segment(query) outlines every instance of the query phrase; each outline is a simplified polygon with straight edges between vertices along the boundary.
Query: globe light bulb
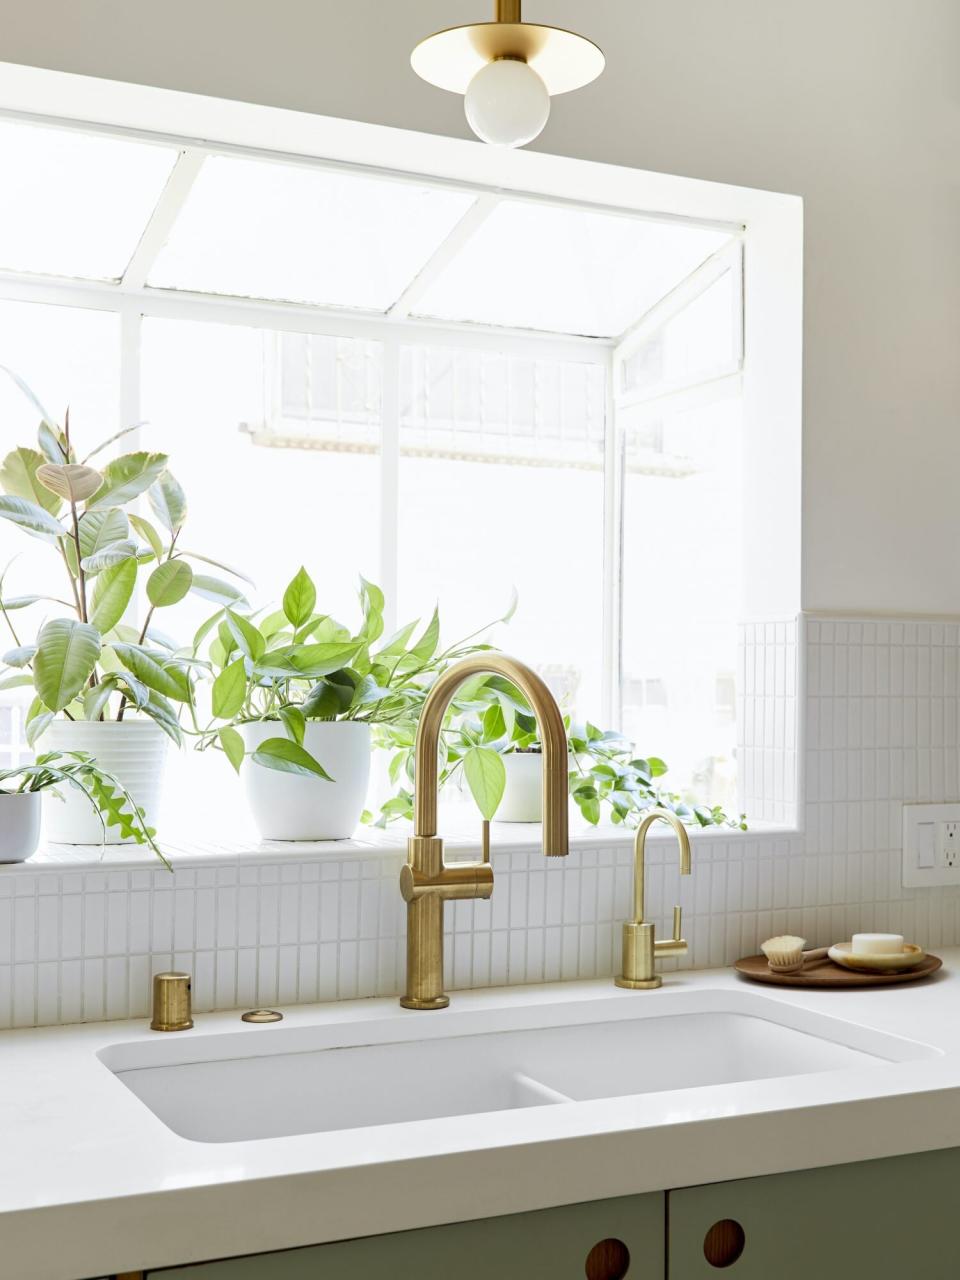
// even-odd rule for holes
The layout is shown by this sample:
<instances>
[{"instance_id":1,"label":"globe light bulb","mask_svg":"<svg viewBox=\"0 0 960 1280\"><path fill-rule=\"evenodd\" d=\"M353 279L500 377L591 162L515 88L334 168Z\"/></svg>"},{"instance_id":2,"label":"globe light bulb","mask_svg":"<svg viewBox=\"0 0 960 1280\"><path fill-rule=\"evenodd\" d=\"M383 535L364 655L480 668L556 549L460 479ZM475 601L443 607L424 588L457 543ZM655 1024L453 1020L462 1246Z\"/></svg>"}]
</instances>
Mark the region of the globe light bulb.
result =
<instances>
[{"instance_id":1,"label":"globe light bulb","mask_svg":"<svg viewBox=\"0 0 960 1280\"><path fill-rule=\"evenodd\" d=\"M526 145L540 134L547 122L550 111L550 96L542 78L525 62L504 58L487 63L473 77L465 93L465 114L470 127L480 139L492 145L514 147Z\"/></svg>"}]
</instances>

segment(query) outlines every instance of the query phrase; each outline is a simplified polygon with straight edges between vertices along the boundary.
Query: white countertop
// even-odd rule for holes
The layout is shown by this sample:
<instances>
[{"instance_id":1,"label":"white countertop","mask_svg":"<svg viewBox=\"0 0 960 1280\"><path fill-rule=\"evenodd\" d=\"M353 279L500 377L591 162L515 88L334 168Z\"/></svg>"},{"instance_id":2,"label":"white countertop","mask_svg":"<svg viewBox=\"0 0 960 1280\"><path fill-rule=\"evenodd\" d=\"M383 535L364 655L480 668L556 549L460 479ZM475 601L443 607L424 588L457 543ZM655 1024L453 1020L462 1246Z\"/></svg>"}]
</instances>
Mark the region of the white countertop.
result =
<instances>
[{"instance_id":1,"label":"white countertop","mask_svg":"<svg viewBox=\"0 0 960 1280\"><path fill-rule=\"evenodd\" d=\"M408 1027L418 1018L418 1038L450 1035L486 1019L514 1027L576 1023L588 1005L594 1021L639 1007L652 1013L664 993L686 1013L737 1001L750 1013L772 1001L799 1029L812 1013L840 1018L865 1040L880 1031L935 1049L914 1060L795 1076L335 1132L225 1143L193 1142L171 1132L96 1056L103 1049L145 1043L183 1046L193 1037L202 1056L216 1037L272 1034L273 1029L240 1024L237 1012L199 1015L195 1030L163 1038L138 1021L5 1032L0 1037L0 1134L0 1228L4 1273L20 1280L63 1280L281 1248L635 1193L960 1145L960 949L946 949L944 972L925 982L881 989L822 992L748 985L727 970L668 975L660 992L625 992L604 981L456 993L448 1012L428 1014L402 1012L393 999L292 1007L277 1030L344 1027L362 1043L364 1023Z\"/></svg>"}]
</instances>

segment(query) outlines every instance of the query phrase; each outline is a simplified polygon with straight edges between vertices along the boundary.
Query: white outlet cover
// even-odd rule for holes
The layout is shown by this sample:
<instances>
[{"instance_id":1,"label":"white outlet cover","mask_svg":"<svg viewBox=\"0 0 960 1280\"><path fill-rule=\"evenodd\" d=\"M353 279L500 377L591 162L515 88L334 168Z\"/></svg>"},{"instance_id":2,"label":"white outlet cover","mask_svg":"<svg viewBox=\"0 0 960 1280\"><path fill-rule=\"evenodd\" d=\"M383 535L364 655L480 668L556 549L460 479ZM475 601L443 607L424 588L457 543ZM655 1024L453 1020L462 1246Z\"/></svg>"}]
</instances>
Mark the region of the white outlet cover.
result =
<instances>
[{"instance_id":1,"label":"white outlet cover","mask_svg":"<svg viewBox=\"0 0 960 1280\"><path fill-rule=\"evenodd\" d=\"M951 842L948 832L951 827L960 832L960 802L950 803L906 805L902 806L902 885L909 888L926 887L960 886L960 857L950 858L948 852Z\"/></svg>"}]
</instances>

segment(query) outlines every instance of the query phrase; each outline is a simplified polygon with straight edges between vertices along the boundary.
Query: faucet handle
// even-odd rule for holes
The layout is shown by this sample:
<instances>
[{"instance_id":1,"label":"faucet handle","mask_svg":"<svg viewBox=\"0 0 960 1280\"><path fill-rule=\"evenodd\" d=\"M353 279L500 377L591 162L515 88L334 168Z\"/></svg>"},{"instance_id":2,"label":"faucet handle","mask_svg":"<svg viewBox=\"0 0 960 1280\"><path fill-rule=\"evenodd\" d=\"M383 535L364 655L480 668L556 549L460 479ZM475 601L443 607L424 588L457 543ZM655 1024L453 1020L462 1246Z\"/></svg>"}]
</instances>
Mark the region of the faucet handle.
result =
<instances>
[{"instance_id":1,"label":"faucet handle","mask_svg":"<svg viewBox=\"0 0 960 1280\"><path fill-rule=\"evenodd\" d=\"M673 912L673 935L671 939L655 941L654 946L655 953L659 955L675 956L686 954L688 947L686 942L682 937L682 906L676 905Z\"/></svg>"}]
</instances>

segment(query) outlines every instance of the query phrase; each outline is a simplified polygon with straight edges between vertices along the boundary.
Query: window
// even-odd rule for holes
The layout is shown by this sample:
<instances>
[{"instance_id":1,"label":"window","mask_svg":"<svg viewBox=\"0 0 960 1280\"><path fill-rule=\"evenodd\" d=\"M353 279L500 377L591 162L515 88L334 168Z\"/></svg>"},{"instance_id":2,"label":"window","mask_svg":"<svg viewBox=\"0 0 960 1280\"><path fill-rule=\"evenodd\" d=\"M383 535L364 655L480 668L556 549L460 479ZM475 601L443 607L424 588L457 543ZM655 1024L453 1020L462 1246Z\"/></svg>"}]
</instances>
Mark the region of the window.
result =
<instances>
[{"instance_id":1,"label":"window","mask_svg":"<svg viewBox=\"0 0 960 1280\"><path fill-rule=\"evenodd\" d=\"M165 450L190 500L190 541L253 577L257 602L274 601L300 562L308 565L331 612L351 612L359 573L382 584L396 626L439 607L451 640L504 613L516 588L519 604L501 642L537 666L574 716L628 732L642 751L667 758L673 783L700 801L735 805L736 631L743 585L742 267L739 229L309 161L300 161L16 123L0 124L0 158L24 191L40 202L58 165L83 189L77 225L0 221L0 264L22 274L0 283L0 363L16 370L59 415L70 397L72 419L97 438L134 421L138 446ZM0 386L6 444L27 438L36 424L11 384ZM7 745L19 738L17 698L0 694L0 736ZM185 634L209 614L209 602L192 598L179 620ZM24 549L14 530L0 524L2 561ZM11 581L32 573L30 548L11 570Z\"/></svg>"}]
</instances>

